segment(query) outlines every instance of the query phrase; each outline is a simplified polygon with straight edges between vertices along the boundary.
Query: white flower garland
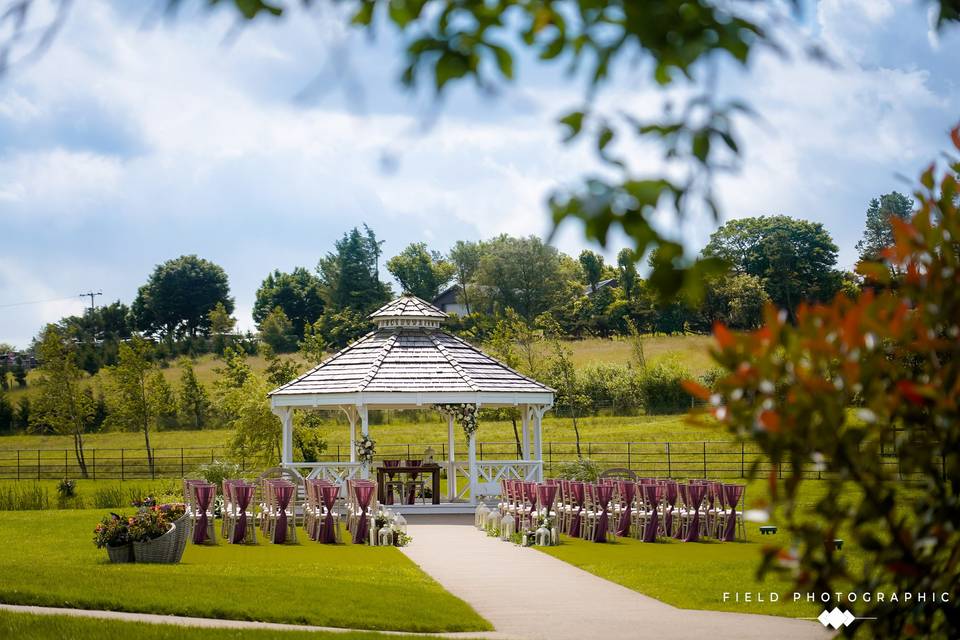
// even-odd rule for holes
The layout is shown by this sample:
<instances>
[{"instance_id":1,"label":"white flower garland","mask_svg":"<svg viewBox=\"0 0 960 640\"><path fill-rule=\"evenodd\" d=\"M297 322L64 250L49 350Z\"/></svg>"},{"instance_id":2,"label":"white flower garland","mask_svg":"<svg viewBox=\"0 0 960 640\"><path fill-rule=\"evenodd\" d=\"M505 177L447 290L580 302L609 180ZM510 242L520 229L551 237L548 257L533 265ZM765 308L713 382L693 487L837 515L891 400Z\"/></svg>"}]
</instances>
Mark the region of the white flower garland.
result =
<instances>
[{"instance_id":1,"label":"white flower garland","mask_svg":"<svg viewBox=\"0 0 960 640\"><path fill-rule=\"evenodd\" d=\"M452 403L448 404L437 404L433 407L442 414L448 416L453 416L455 420L459 423L468 439L472 437L478 429L479 425L477 420L478 408L476 404L458 403Z\"/></svg>"},{"instance_id":2,"label":"white flower garland","mask_svg":"<svg viewBox=\"0 0 960 640\"><path fill-rule=\"evenodd\" d=\"M368 436L370 435L363 435L355 444L356 455L360 462L368 465L373 462L375 450L375 441Z\"/></svg>"}]
</instances>

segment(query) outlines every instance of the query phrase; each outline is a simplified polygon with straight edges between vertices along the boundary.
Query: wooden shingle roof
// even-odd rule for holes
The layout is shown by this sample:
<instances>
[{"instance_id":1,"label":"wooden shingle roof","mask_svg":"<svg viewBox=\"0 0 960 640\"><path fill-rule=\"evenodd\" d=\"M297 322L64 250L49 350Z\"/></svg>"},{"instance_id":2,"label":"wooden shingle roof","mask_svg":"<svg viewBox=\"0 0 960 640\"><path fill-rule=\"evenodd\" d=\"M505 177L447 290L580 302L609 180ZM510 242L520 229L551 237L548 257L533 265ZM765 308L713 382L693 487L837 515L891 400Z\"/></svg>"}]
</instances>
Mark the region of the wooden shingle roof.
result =
<instances>
[{"instance_id":1,"label":"wooden shingle roof","mask_svg":"<svg viewBox=\"0 0 960 640\"><path fill-rule=\"evenodd\" d=\"M415 318L441 320L447 319L448 315L433 305L418 297L406 294L384 305L369 316L373 320L384 318Z\"/></svg>"},{"instance_id":2,"label":"wooden shingle roof","mask_svg":"<svg viewBox=\"0 0 960 640\"><path fill-rule=\"evenodd\" d=\"M335 394L365 392L448 392L551 393L550 388L512 369L457 337L438 329L398 327L378 329L327 359L318 366L295 380L271 392L270 396L305 394Z\"/></svg>"}]
</instances>

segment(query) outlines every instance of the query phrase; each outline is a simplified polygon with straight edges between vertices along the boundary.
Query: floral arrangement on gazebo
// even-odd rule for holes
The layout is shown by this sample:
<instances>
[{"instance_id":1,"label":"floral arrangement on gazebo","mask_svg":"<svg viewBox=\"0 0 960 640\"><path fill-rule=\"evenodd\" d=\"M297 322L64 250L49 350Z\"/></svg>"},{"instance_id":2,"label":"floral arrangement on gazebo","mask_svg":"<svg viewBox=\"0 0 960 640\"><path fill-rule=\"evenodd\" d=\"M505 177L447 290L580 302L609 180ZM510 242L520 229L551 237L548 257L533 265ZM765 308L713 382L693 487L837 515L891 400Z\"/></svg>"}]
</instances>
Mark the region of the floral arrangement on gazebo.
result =
<instances>
[{"instance_id":1,"label":"floral arrangement on gazebo","mask_svg":"<svg viewBox=\"0 0 960 640\"><path fill-rule=\"evenodd\" d=\"M357 460L367 465L372 464L375 452L375 441L367 435L363 435L356 443L355 447Z\"/></svg>"},{"instance_id":2,"label":"floral arrangement on gazebo","mask_svg":"<svg viewBox=\"0 0 960 640\"><path fill-rule=\"evenodd\" d=\"M437 404L433 407L443 415L447 416L451 416L458 422L469 440L478 429L479 426L477 416L478 412L478 408L476 404L462 403L451 403L449 404Z\"/></svg>"}]
</instances>

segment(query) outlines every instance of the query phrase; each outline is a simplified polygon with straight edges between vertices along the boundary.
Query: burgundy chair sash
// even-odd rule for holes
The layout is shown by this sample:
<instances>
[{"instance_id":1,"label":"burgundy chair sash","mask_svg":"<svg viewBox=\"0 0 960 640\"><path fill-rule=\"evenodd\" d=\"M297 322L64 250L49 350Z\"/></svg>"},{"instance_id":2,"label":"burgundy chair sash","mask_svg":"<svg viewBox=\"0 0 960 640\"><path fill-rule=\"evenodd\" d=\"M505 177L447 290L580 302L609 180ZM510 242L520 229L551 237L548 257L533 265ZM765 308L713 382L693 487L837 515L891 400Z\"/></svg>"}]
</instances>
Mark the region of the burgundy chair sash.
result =
<instances>
[{"instance_id":1,"label":"burgundy chair sash","mask_svg":"<svg viewBox=\"0 0 960 640\"><path fill-rule=\"evenodd\" d=\"M369 535L369 525L367 511L375 489L375 485L363 483L354 484L354 489L357 505L360 510L360 515L357 523L356 534L353 541L356 544L365 544Z\"/></svg>"},{"instance_id":2,"label":"burgundy chair sash","mask_svg":"<svg viewBox=\"0 0 960 640\"><path fill-rule=\"evenodd\" d=\"M276 497L278 513L277 524L274 530L273 542L278 544L287 542L288 517L286 512L296 487L290 482L273 484L273 488Z\"/></svg>"},{"instance_id":3,"label":"burgundy chair sash","mask_svg":"<svg viewBox=\"0 0 960 640\"><path fill-rule=\"evenodd\" d=\"M617 535L621 537L625 537L629 536L631 523L632 507L636 492L636 486L633 482L627 481L618 481L617 486L625 506L618 523L617 531Z\"/></svg>"},{"instance_id":4,"label":"burgundy chair sash","mask_svg":"<svg viewBox=\"0 0 960 640\"><path fill-rule=\"evenodd\" d=\"M684 539L687 542L694 542L699 540L700 528L700 515L699 510L705 494L707 486L703 484L689 484L686 488L686 496L689 500L685 500L688 508L692 507L693 511L687 533Z\"/></svg>"},{"instance_id":5,"label":"burgundy chair sash","mask_svg":"<svg viewBox=\"0 0 960 640\"><path fill-rule=\"evenodd\" d=\"M538 502L537 495L537 482L523 482L522 484L525 498L530 501L531 510L535 510Z\"/></svg>"},{"instance_id":6,"label":"burgundy chair sash","mask_svg":"<svg viewBox=\"0 0 960 640\"><path fill-rule=\"evenodd\" d=\"M658 500L659 486L654 484L644 484L642 488L644 500L652 507L650 512L647 518L642 538L644 542L655 542L659 523L658 518Z\"/></svg>"},{"instance_id":7,"label":"burgundy chair sash","mask_svg":"<svg viewBox=\"0 0 960 640\"><path fill-rule=\"evenodd\" d=\"M731 508L727 516L723 536L723 541L731 541L735 540L736 524L736 507L739 502L744 490L744 485L723 485L724 498L727 504Z\"/></svg>"},{"instance_id":8,"label":"burgundy chair sash","mask_svg":"<svg viewBox=\"0 0 960 640\"><path fill-rule=\"evenodd\" d=\"M336 538L335 523L333 515L333 511L339 491L339 487L333 484L319 486L320 495L326 514L322 523L319 537L319 541L326 544L331 544L336 542Z\"/></svg>"},{"instance_id":9,"label":"burgundy chair sash","mask_svg":"<svg viewBox=\"0 0 960 640\"><path fill-rule=\"evenodd\" d=\"M209 539L208 530L209 521L207 511L214 497L216 489L215 485L211 484L199 484L193 484L193 489L196 495L199 513L200 511L198 525L195 529L193 538L194 544L201 544Z\"/></svg>"},{"instance_id":10,"label":"burgundy chair sash","mask_svg":"<svg viewBox=\"0 0 960 640\"><path fill-rule=\"evenodd\" d=\"M613 490L613 486L600 484L592 487L594 499L600 508L600 513L594 539L595 542L606 542L606 531L609 525L609 514L608 516L609 503L612 497Z\"/></svg>"},{"instance_id":11,"label":"burgundy chair sash","mask_svg":"<svg viewBox=\"0 0 960 640\"><path fill-rule=\"evenodd\" d=\"M538 496L540 505L546 510L548 515L555 502L557 492L559 487L556 485L544 484L537 485Z\"/></svg>"},{"instance_id":12,"label":"burgundy chair sash","mask_svg":"<svg viewBox=\"0 0 960 640\"><path fill-rule=\"evenodd\" d=\"M416 492L416 488L412 483L407 495L407 499L406 503L411 505L415 503ZM406 460L406 465L412 467L418 467L422 466L422 460ZM419 476L419 472L410 472L410 481L415 482Z\"/></svg>"},{"instance_id":13,"label":"burgundy chair sash","mask_svg":"<svg viewBox=\"0 0 960 640\"><path fill-rule=\"evenodd\" d=\"M573 481L569 483L571 499L574 509L572 514L569 534L573 537L580 537L581 517L580 512L584 506L585 496L585 486L583 482Z\"/></svg>"},{"instance_id":14,"label":"burgundy chair sash","mask_svg":"<svg viewBox=\"0 0 960 640\"><path fill-rule=\"evenodd\" d=\"M255 485L250 485L238 483L233 483L231 489L236 501L236 506L239 516L234 528L233 543L241 543L245 541L247 529L247 509L254 495L255 489Z\"/></svg>"},{"instance_id":15,"label":"burgundy chair sash","mask_svg":"<svg viewBox=\"0 0 960 640\"><path fill-rule=\"evenodd\" d=\"M385 491L385 504L394 504L393 487L388 484ZM397 459L392 459L386 460L383 461L383 466L388 469L398 467L400 466L401 460ZM393 472L387 472L387 477L389 481L394 481L396 474Z\"/></svg>"}]
</instances>

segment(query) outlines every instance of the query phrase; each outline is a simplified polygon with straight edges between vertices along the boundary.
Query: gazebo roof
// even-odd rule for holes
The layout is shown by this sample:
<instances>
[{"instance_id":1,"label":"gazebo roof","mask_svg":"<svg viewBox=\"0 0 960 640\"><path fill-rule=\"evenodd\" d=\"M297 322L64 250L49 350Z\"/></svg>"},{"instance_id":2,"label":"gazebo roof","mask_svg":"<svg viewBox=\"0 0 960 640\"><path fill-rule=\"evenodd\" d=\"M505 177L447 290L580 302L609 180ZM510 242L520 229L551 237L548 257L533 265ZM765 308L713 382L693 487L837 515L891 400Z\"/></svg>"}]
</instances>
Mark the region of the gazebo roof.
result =
<instances>
[{"instance_id":1,"label":"gazebo roof","mask_svg":"<svg viewBox=\"0 0 960 640\"><path fill-rule=\"evenodd\" d=\"M461 339L442 330L439 325L448 316L434 306L412 295L404 295L371 314L378 328L327 359L307 373L270 393L274 404L331 404L335 397L360 394L378 398L380 403L387 404L397 399L401 405L425 402L467 401L467 396L481 398L485 404L517 404L532 400L552 403L552 389L514 370ZM293 402L297 397L304 402Z\"/></svg>"}]
</instances>

